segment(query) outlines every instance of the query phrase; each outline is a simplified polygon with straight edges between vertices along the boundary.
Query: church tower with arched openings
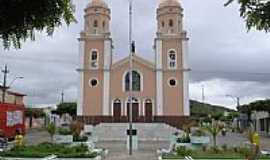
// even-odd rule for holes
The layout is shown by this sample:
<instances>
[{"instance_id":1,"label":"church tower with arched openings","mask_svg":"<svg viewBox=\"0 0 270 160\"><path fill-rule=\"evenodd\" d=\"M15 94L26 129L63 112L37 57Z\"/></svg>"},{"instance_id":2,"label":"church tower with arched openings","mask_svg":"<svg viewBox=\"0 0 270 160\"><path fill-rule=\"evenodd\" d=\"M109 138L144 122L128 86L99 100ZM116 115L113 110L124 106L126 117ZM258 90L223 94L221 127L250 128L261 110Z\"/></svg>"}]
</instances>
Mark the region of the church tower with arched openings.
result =
<instances>
[{"instance_id":1,"label":"church tower with arched openings","mask_svg":"<svg viewBox=\"0 0 270 160\"><path fill-rule=\"evenodd\" d=\"M79 98L78 101L77 114L80 116L84 115L89 116L100 115L104 115L104 116L109 114L109 108L110 104L109 100L110 76L110 72L112 64L112 42L110 30L111 11L106 3L102 0L92 0L87 6L85 10L84 21L84 28L80 35L79 41L80 45L79 55L80 59L80 65L78 70L80 74Z\"/></svg>"},{"instance_id":2,"label":"church tower with arched openings","mask_svg":"<svg viewBox=\"0 0 270 160\"><path fill-rule=\"evenodd\" d=\"M188 73L189 69L187 57L187 50L188 40L186 32L183 29L183 10L178 0L161 0L157 10L157 36L155 40L155 48L156 86L156 92L157 114L164 116L190 116L189 102Z\"/></svg>"}]
</instances>

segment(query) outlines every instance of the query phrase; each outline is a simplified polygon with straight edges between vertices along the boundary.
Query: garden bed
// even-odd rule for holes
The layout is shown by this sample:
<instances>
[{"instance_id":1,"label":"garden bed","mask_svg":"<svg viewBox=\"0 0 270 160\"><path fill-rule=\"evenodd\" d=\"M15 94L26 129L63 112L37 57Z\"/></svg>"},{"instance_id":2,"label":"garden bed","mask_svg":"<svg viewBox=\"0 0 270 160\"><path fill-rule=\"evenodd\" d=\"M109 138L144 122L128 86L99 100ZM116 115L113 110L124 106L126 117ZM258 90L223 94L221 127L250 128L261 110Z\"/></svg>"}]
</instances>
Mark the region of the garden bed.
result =
<instances>
[{"instance_id":1,"label":"garden bed","mask_svg":"<svg viewBox=\"0 0 270 160\"><path fill-rule=\"evenodd\" d=\"M11 157L30 158L43 158L51 155L55 155L59 158L95 158L99 156L102 156L97 153L98 152L93 152L89 151L87 146L83 145L75 146L72 147L64 145L58 144L43 143L36 146L31 146L16 148L14 148L9 151L2 152L0 153L0 157Z\"/></svg>"},{"instance_id":2,"label":"garden bed","mask_svg":"<svg viewBox=\"0 0 270 160\"><path fill-rule=\"evenodd\" d=\"M229 160L236 159L245 159L245 158L241 153L237 153L233 151L224 151L219 153L215 153L210 151L204 151L206 152L199 150L195 150L197 151L193 151L190 155L193 159L201 159L199 160L205 159L209 159L220 160L225 159ZM172 154L165 154L160 157L161 160L167 160L178 159L176 160L184 159L185 156L180 156ZM270 158L270 156L260 156L259 159L265 159L269 160Z\"/></svg>"}]
</instances>

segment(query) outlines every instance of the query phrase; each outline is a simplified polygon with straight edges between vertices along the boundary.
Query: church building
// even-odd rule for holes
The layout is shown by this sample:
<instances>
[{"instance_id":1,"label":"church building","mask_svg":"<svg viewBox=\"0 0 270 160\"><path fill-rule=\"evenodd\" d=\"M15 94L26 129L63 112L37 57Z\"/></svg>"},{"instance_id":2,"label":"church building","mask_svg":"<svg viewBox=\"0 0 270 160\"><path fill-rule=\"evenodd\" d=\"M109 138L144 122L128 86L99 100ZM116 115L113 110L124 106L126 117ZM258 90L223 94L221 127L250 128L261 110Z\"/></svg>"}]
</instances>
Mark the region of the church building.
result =
<instances>
[{"instance_id":1,"label":"church building","mask_svg":"<svg viewBox=\"0 0 270 160\"><path fill-rule=\"evenodd\" d=\"M135 52L132 57L133 62L132 81L133 86L132 91L133 99L129 98L129 53L125 53L127 57L115 62L113 60L113 38L110 31L111 10L107 4L102 0L92 0L85 9L85 19L84 28L80 35L79 42L80 46L79 53L80 63L78 71L80 78L79 84L78 105L77 112L78 118L87 123L95 123L110 122L115 123L124 122L128 122L129 112L129 104L132 103L132 120L135 122L143 122L147 123L154 122L165 122L177 120L190 115L189 96L189 84L188 43L187 33L183 28L183 10L178 0L161 0L157 9L156 15L157 25L156 38L153 40L154 48L153 52L155 59L151 61L140 56Z\"/></svg>"}]
</instances>

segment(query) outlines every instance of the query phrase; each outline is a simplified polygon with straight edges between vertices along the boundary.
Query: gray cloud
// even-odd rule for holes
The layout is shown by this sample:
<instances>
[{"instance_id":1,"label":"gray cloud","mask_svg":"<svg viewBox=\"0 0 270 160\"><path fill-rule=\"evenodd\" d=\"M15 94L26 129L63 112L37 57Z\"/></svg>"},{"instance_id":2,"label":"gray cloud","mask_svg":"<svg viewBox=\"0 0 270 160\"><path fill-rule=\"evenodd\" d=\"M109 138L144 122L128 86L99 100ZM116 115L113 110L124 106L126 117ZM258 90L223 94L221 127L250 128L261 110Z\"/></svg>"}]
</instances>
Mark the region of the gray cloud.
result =
<instances>
[{"instance_id":1,"label":"gray cloud","mask_svg":"<svg viewBox=\"0 0 270 160\"><path fill-rule=\"evenodd\" d=\"M193 71L191 73L191 97L195 99L200 99L200 84L205 84L208 89L209 98L209 102L217 104L222 104L233 106L231 100L224 98L224 94L233 94L245 97L243 101L247 102L258 98L269 97L270 89L269 83L270 79L270 74L253 74L256 73L268 73L270 58L270 40L269 35L262 32L253 31L247 32L243 21L239 16L237 3L225 8L223 5L225 1L219 0L198 1L196 0L182 0L182 5L184 9L184 16L185 28L188 32L190 39L190 64ZM17 50L12 49L8 51L0 50L0 67L7 63L11 69L10 80L17 75L23 75L26 79L18 81L13 85L14 89L28 94L27 101L28 104L48 104L60 102L60 92L64 89L66 100L71 101L76 100L77 74L75 70L77 66L78 54L78 44L77 40L79 33L83 28L83 10L90 0L74 0L76 7L76 17L79 23L59 28L52 37L47 37L45 33L39 33L36 38L35 42L28 41L23 45L23 49ZM158 0L136 0L134 3L134 29L133 36L136 41L138 53L147 59L153 60L154 52L152 48L156 30L156 8L158 4ZM112 16L111 29L115 47L114 52L114 57L116 60L128 55L128 0L107 0L112 10Z\"/></svg>"}]
</instances>

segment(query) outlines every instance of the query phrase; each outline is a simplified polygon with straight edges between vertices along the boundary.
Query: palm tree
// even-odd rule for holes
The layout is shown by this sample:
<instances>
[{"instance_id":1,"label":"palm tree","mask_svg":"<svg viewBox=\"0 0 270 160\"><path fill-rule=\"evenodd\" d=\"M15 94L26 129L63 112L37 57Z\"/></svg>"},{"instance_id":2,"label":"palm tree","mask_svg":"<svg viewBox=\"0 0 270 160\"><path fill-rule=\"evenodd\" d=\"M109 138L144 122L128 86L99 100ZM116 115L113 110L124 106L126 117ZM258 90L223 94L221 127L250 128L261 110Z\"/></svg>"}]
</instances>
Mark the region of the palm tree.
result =
<instances>
[{"instance_id":1,"label":"palm tree","mask_svg":"<svg viewBox=\"0 0 270 160\"><path fill-rule=\"evenodd\" d=\"M210 134L212 135L213 141L213 147L216 148L217 146L217 135L222 131L223 127L223 126L220 125L217 121L213 120L211 124L207 125L202 128L204 130Z\"/></svg>"}]
</instances>

